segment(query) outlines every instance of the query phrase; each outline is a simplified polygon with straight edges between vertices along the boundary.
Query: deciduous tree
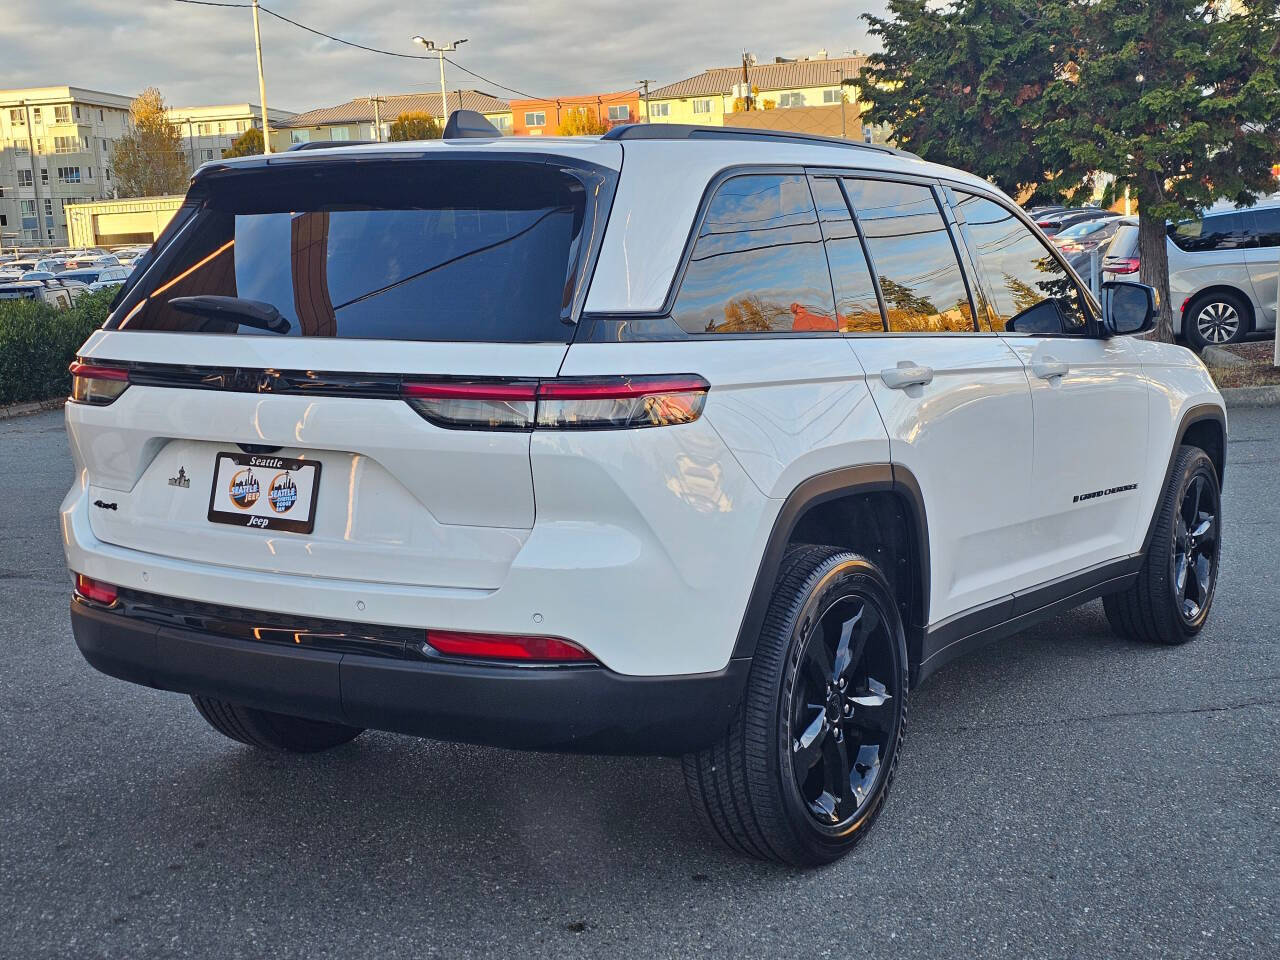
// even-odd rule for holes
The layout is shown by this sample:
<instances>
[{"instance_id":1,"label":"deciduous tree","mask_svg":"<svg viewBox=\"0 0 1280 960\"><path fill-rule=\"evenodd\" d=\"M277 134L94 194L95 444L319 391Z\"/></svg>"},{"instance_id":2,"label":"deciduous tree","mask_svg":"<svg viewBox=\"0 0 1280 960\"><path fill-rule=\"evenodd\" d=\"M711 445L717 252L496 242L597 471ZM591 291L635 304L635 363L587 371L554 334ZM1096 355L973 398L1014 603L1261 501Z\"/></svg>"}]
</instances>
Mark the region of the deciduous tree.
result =
<instances>
[{"instance_id":1,"label":"deciduous tree","mask_svg":"<svg viewBox=\"0 0 1280 960\"><path fill-rule=\"evenodd\" d=\"M163 99L158 89L149 87L133 100L130 109L130 130L115 142L111 156L111 167L116 188L121 197L150 196L185 193L189 172L178 126L166 117Z\"/></svg>"},{"instance_id":2,"label":"deciduous tree","mask_svg":"<svg viewBox=\"0 0 1280 960\"><path fill-rule=\"evenodd\" d=\"M579 107L569 109L559 125L558 132L561 136L599 135L607 132L608 126L600 117L597 112L588 107Z\"/></svg>"}]
</instances>

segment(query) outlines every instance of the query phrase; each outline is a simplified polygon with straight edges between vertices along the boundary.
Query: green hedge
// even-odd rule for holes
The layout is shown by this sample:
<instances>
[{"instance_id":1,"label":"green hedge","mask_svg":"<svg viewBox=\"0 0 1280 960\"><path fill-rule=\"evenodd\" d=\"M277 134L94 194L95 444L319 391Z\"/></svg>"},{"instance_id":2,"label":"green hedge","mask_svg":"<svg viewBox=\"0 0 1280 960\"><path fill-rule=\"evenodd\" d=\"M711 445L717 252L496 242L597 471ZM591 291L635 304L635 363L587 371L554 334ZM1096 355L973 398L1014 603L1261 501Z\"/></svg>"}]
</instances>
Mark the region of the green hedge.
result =
<instances>
[{"instance_id":1,"label":"green hedge","mask_svg":"<svg viewBox=\"0 0 1280 960\"><path fill-rule=\"evenodd\" d=\"M85 293L68 309L58 310L44 303L26 300L0 300L0 405L49 399L67 395L70 389L68 366L85 340L106 320L116 288L110 288L94 293Z\"/></svg>"}]
</instances>

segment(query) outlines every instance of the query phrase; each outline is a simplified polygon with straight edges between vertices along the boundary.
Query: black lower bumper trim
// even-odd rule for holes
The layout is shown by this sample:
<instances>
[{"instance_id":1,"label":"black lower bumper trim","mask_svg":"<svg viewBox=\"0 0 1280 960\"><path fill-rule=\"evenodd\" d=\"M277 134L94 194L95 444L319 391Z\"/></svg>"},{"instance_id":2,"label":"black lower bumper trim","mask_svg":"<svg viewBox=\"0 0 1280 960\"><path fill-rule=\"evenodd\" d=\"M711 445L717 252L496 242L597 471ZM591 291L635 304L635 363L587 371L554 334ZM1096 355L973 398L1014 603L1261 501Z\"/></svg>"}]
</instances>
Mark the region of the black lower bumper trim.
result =
<instances>
[{"instance_id":1,"label":"black lower bumper trim","mask_svg":"<svg viewBox=\"0 0 1280 960\"><path fill-rule=\"evenodd\" d=\"M73 598L70 614L76 642L89 664L110 676L161 689L208 696L275 712L426 737L516 748L596 753L677 755L703 748L727 729L744 690L750 660L734 658L723 671L686 676L640 677L622 675L599 666L515 667L441 661L423 662L260 642L142 621Z\"/></svg>"}]
</instances>

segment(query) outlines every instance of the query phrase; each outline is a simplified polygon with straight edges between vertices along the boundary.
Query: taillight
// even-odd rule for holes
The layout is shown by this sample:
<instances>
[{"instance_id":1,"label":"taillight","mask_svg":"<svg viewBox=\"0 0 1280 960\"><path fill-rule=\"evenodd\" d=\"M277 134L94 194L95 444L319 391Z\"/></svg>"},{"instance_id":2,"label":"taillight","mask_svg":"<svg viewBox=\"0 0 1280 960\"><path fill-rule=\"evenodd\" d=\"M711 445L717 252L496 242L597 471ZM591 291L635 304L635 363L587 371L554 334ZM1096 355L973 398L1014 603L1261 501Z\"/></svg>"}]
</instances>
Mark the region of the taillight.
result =
<instances>
[{"instance_id":1,"label":"taillight","mask_svg":"<svg viewBox=\"0 0 1280 960\"><path fill-rule=\"evenodd\" d=\"M405 382L402 386L402 397L424 418L440 426L461 429L528 430L534 422L537 383L532 381L499 383L441 381L437 382Z\"/></svg>"},{"instance_id":2,"label":"taillight","mask_svg":"<svg viewBox=\"0 0 1280 960\"><path fill-rule=\"evenodd\" d=\"M448 656L530 662L589 662L595 660L585 649L571 641L556 637L511 635L435 630L427 630L426 642L434 651Z\"/></svg>"},{"instance_id":3,"label":"taillight","mask_svg":"<svg viewBox=\"0 0 1280 960\"><path fill-rule=\"evenodd\" d=\"M102 582L78 573L75 576L75 593L80 597L96 603L108 606L113 605L117 599L117 588L113 585Z\"/></svg>"},{"instance_id":4,"label":"taillight","mask_svg":"<svg viewBox=\"0 0 1280 960\"><path fill-rule=\"evenodd\" d=\"M402 386L402 396L420 415L436 425L456 429L526 430L535 429L578 430L631 428L674 425L692 422L700 418L710 384L697 375L641 375L637 376L566 378L544 381L406 381Z\"/></svg>"},{"instance_id":5,"label":"taillight","mask_svg":"<svg viewBox=\"0 0 1280 960\"><path fill-rule=\"evenodd\" d=\"M129 374L126 368L88 364L77 361L70 363L69 370L72 376L72 388L70 400L74 402L96 405L106 405L111 403L121 395L129 385Z\"/></svg>"},{"instance_id":6,"label":"taillight","mask_svg":"<svg viewBox=\"0 0 1280 960\"><path fill-rule=\"evenodd\" d=\"M1140 262L1139 258L1132 258L1118 258L1111 260L1104 264L1104 268L1106 271L1118 274L1130 274L1137 273L1140 268Z\"/></svg>"}]
</instances>

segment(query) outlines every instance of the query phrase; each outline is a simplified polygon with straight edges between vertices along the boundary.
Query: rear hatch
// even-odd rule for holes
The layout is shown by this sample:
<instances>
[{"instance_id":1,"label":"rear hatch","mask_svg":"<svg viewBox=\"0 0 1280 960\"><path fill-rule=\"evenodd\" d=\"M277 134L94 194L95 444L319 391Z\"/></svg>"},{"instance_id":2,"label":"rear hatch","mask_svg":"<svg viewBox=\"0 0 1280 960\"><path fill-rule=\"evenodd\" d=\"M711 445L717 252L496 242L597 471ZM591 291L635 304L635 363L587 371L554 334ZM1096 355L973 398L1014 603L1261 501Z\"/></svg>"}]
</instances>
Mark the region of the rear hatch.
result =
<instances>
[{"instance_id":1,"label":"rear hatch","mask_svg":"<svg viewBox=\"0 0 1280 960\"><path fill-rule=\"evenodd\" d=\"M438 147L417 152L295 155L211 171L198 178L166 244L128 289L107 325L82 348L82 383L128 383L120 394L85 386L97 402L68 404L68 425L90 489L92 530L104 542L167 557L270 573L440 587L497 588L535 520L528 431L508 422L504 390L557 375L572 334L617 174L609 165L617 145L599 144L591 161L578 156Z\"/></svg>"}]
</instances>

